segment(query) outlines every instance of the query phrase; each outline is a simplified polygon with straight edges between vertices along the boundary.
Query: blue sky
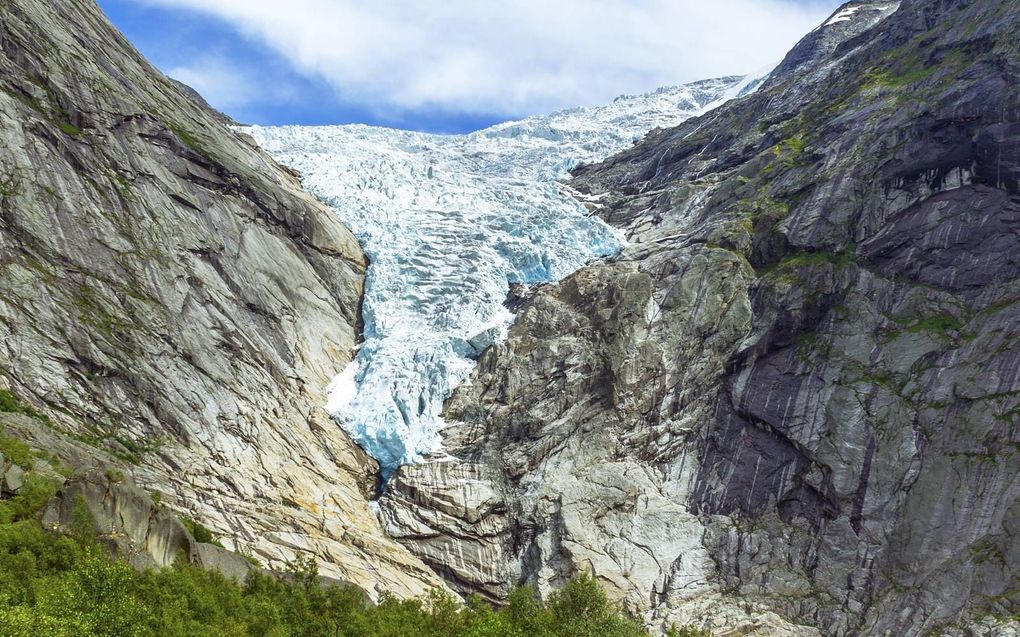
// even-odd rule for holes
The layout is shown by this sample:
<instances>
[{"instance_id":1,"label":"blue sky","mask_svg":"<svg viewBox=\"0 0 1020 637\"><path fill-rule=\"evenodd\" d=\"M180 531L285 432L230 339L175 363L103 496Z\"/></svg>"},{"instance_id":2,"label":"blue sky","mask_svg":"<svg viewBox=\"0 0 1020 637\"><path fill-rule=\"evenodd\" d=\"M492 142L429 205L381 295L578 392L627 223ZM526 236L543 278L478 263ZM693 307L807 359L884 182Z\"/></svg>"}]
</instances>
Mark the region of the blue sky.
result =
<instances>
[{"instance_id":1,"label":"blue sky","mask_svg":"<svg viewBox=\"0 0 1020 637\"><path fill-rule=\"evenodd\" d=\"M784 52L839 5L839 0L588 0L447 0L439 4L414 0L98 0L111 21L162 71L194 87L218 108L242 122L264 124L317 124L362 123L436 132L468 132L504 120L582 104L603 103L620 94L644 92L664 85L756 70L780 59Z\"/></svg>"}]
</instances>

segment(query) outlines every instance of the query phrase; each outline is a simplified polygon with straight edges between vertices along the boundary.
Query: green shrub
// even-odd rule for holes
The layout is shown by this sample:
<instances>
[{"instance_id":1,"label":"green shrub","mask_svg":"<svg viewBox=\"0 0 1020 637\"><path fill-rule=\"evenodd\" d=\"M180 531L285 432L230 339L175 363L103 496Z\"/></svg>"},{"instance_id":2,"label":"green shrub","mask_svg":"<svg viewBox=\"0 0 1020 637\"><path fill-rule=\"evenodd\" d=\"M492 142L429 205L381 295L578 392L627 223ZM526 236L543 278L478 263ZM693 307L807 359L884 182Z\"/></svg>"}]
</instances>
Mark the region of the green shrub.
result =
<instances>
[{"instance_id":1,"label":"green shrub","mask_svg":"<svg viewBox=\"0 0 1020 637\"><path fill-rule=\"evenodd\" d=\"M215 572L182 563L159 571L138 572L110 556L96 539L94 524L83 502L77 503L71 532L60 534L43 529L37 513L53 493L54 485L31 474L21 494L0 504L0 635L15 637L301 637L601 637L643 637L647 634L611 602L592 577L580 577L542 603L527 588L512 591L507 607L497 609L476 597L461 605L445 593L435 592L420 600L399 600L387 596L377 605L366 604L361 591L352 587L322 586L314 561L297 560L286 577L276 577L255 570L242 585ZM677 636L687 637L702 634L678 632Z\"/></svg>"},{"instance_id":2,"label":"green shrub","mask_svg":"<svg viewBox=\"0 0 1020 637\"><path fill-rule=\"evenodd\" d=\"M218 541L213 533L209 529L192 519L181 516L180 520L197 542L212 544L223 547L222 544Z\"/></svg>"},{"instance_id":3,"label":"green shrub","mask_svg":"<svg viewBox=\"0 0 1020 637\"><path fill-rule=\"evenodd\" d=\"M31 473L26 479L17 496L0 501L0 525L28 519L38 512L55 493L57 486L53 481Z\"/></svg>"}]
</instances>

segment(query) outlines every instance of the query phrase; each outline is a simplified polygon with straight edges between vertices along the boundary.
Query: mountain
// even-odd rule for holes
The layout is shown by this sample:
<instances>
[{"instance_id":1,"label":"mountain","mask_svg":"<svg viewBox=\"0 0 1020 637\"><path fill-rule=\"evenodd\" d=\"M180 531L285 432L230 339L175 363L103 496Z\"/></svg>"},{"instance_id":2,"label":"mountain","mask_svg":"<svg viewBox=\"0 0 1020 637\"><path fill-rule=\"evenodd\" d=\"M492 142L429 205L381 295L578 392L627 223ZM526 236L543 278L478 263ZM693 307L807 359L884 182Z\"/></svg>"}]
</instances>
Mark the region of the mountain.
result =
<instances>
[{"instance_id":1,"label":"mountain","mask_svg":"<svg viewBox=\"0 0 1020 637\"><path fill-rule=\"evenodd\" d=\"M322 408L325 386L352 358L361 327L359 313L367 261L351 232L249 139L225 127L222 116L150 66L108 23L93 1L15 0L0 4L0 344L0 389L26 403L37 418L4 414L3 427L76 467L105 466L127 474L171 508L208 526L228 548L249 552L261 563L279 569L300 554L319 558L324 575L361 585L374 596L383 590L412 596L441 583L430 570L383 534L368 505L377 479L377 465L332 424Z\"/></svg>"},{"instance_id":2,"label":"mountain","mask_svg":"<svg viewBox=\"0 0 1020 637\"><path fill-rule=\"evenodd\" d=\"M354 363L342 372L332 390L329 408L359 445L381 462L387 475L401 465L442 453L438 432L446 425L440 416L444 400L470 373L479 352L503 337L514 315L504 306L511 285L528 286L561 279L594 259L617 254L623 245L617 233L586 210L559 182L578 163L598 161L632 145L652 128L673 126L740 91L749 82L733 77L660 90L647 95L621 97L608 106L581 108L499 125L467 135L437 135L365 126L251 128L246 130L279 161L299 171L305 186L355 231L372 263L366 284L364 341Z\"/></svg>"},{"instance_id":3,"label":"mountain","mask_svg":"<svg viewBox=\"0 0 1020 637\"><path fill-rule=\"evenodd\" d=\"M60 485L31 528L67 529L83 504L104 541L141 567L165 567L179 556L238 578L258 564L278 571L313 557L326 579L361 587L370 599L452 589L502 603L517 583L581 610L594 591L582 578L578 599L547 595L585 572L650 629L694 624L718 635L867 635L987 637L1020 633L1020 351L1020 4L998 0L854 0L805 37L766 79L723 78L498 126L466 136L438 136L366 127L238 128L190 90L164 77L125 42L91 1L11 0L0 5L0 483L5 530L15 498L27 499L27 472ZM296 600L313 595L300 579L285 595Z\"/></svg>"},{"instance_id":4,"label":"mountain","mask_svg":"<svg viewBox=\"0 0 1020 637\"><path fill-rule=\"evenodd\" d=\"M726 634L869 635L1014 634L1018 599L1020 328L1020 110L1020 6L995 0L851 2L801 42L758 91L670 129L653 131L641 142L600 164L579 167L569 185L600 204L596 214L627 235L621 254L538 290L523 304L506 340L484 351L475 370L446 405L443 444L452 459L402 467L390 481L380 507L389 532L431 563L446 562L448 578L488 591L507 579L552 589L578 572L593 571L613 595L652 624L697 622Z\"/></svg>"}]
</instances>

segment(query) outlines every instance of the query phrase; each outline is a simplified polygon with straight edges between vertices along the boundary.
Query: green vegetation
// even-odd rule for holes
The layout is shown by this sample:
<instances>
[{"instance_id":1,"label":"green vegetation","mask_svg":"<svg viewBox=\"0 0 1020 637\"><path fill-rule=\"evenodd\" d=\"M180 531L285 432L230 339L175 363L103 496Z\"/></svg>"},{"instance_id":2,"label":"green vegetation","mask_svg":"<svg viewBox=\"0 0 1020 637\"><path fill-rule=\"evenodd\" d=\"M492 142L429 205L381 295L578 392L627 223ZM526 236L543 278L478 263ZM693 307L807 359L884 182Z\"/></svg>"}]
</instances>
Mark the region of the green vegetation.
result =
<instances>
[{"instance_id":1,"label":"green vegetation","mask_svg":"<svg viewBox=\"0 0 1020 637\"><path fill-rule=\"evenodd\" d=\"M49 418L26 403L13 393L7 390L0 389L0 412L13 413L20 413L49 424Z\"/></svg>"},{"instance_id":2,"label":"green vegetation","mask_svg":"<svg viewBox=\"0 0 1020 637\"><path fill-rule=\"evenodd\" d=\"M0 451L6 459L23 468L27 469L32 467L34 463L34 456L30 448L21 441L11 437L0 435Z\"/></svg>"},{"instance_id":3,"label":"green vegetation","mask_svg":"<svg viewBox=\"0 0 1020 637\"><path fill-rule=\"evenodd\" d=\"M15 172L0 176L0 204L14 198L19 194L21 187L21 177L19 172Z\"/></svg>"},{"instance_id":4,"label":"green vegetation","mask_svg":"<svg viewBox=\"0 0 1020 637\"><path fill-rule=\"evenodd\" d=\"M57 121L56 124L61 130L61 131L70 136L76 138L81 136L82 132L79 128L75 126L69 121Z\"/></svg>"},{"instance_id":5,"label":"green vegetation","mask_svg":"<svg viewBox=\"0 0 1020 637\"><path fill-rule=\"evenodd\" d=\"M286 577L275 577L257 570L242 584L211 571L182 563L160 571L134 571L126 562L111 558L96 536L94 523L81 502L76 508L71 530L62 534L45 529L39 520L40 512L55 491L55 483L30 473L18 496L0 502L0 634L9 637L260 637L565 637L646 637L647 632L610 602L593 578L580 577L541 602L527 589L514 590L506 607L497 609L475 597L463 606L445 594L434 593L421 600L383 599L377 606L366 603L360 589L321 585L314 562L297 562ZM709 637L708 633L692 626L670 630L669 637Z\"/></svg>"},{"instance_id":6,"label":"green vegetation","mask_svg":"<svg viewBox=\"0 0 1020 637\"><path fill-rule=\"evenodd\" d=\"M222 545L216 538L214 534L210 530L199 523L189 518L183 517L179 519L188 530L197 542L212 544L222 547Z\"/></svg>"},{"instance_id":7,"label":"green vegetation","mask_svg":"<svg viewBox=\"0 0 1020 637\"><path fill-rule=\"evenodd\" d=\"M126 327L126 323L118 316L113 313L107 306L108 301L97 289L87 284L82 284L78 290L74 300L78 313L79 320L98 329L103 335L112 340L116 340L121 331Z\"/></svg>"},{"instance_id":8,"label":"green vegetation","mask_svg":"<svg viewBox=\"0 0 1020 637\"><path fill-rule=\"evenodd\" d=\"M773 152L778 160L783 169L789 169L795 166L799 163L807 145L806 137L803 132L800 132L782 141L773 148Z\"/></svg>"},{"instance_id":9,"label":"green vegetation","mask_svg":"<svg viewBox=\"0 0 1020 637\"><path fill-rule=\"evenodd\" d=\"M898 74L887 69L874 69L866 74L862 90L866 91L875 90L880 88L895 89L907 87L917 83L933 75L938 68L932 67L910 69ZM903 96L903 100L908 99Z\"/></svg>"},{"instance_id":10,"label":"green vegetation","mask_svg":"<svg viewBox=\"0 0 1020 637\"><path fill-rule=\"evenodd\" d=\"M0 412L5 412L10 413L14 412L19 413L22 411L22 404L19 398L8 390L0 390Z\"/></svg>"},{"instance_id":11,"label":"green vegetation","mask_svg":"<svg viewBox=\"0 0 1020 637\"><path fill-rule=\"evenodd\" d=\"M818 336L816 332L808 331L797 335L796 340L797 346L802 350L810 351L816 347Z\"/></svg>"},{"instance_id":12,"label":"green vegetation","mask_svg":"<svg viewBox=\"0 0 1020 637\"><path fill-rule=\"evenodd\" d=\"M16 527L20 523L30 525L37 524L32 518L56 492L56 484L52 481L33 473L28 475L27 479L20 489L18 495L12 498L0 501L0 600L4 600L5 584L8 578L4 571L9 556L5 554L5 539L9 537L12 527Z\"/></svg>"},{"instance_id":13,"label":"green vegetation","mask_svg":"<svg viewBox=\"0 0 1020 637\"><path fill-rule=\"evenodd\" d=\"M763 223L772 228L787 217L790 212L790 204L765 194L765 189L761 189L756 197L740 201L737 205L741 217L750 223L745 227L748 232L753 232L754 228Z\"/></svg>"},{"instance_id":14,"label":"green vegetation","mask_svg":"<svg viewBox=\"0 0 1020 637\"><path fill-rule=\"evenodd\" d=\"M185 130L176 126L170 125L169 128L180 140L184 145L200 155L206 155L201 145L196 138Z\"/></svg>"},{"instance_id":15,"label":"green vegetation","mask_svg":"<svg viewBox=\"0 0 1020 637\"><path fill-rule=\"evenodd\" d=\"M49 105L46 105L39 99L21 90L3 89L7 94L21 102L42 117L59 128L64 133L75 138L80 138L83 131L72 123L70 113L61 105L61 101L56 91L40 78L28 78L44 91Z\"/></svg>"},{"instance_id":16,"label":"green vegetation","mask_svg":"<svg viewBox=\"0 0 1020 637\"><path fill-rule=\"evenodd\" d=\"M908 327L907 330L915 333L925 331L940 333L959 332L962 328L960 321L950 314L942 313L930 317L918 320Z\"/></svg>"},{"instance_id":17,"label":"green vegetation","mask_svg":"<svg viewBox=\"0 0 1020 637\"><path fill-rule=\"evenodd\" d=\"M888 316L892 321L902 327L891 330L886 334L885 341L888 342L900 337L904 333L929 333L945 340L951 340L956 337L972 340L976 335L963 333L964 326L961 320L950 314L943 312L923 318L903 318Z\"/></svg>"},{"instance_id":18,"label":"green vegetation","mask_svg":"<svg viewBox=\"0 0 1020 637\"><path fill-rule=\"evenodd\" d=\"M673 628L667 635L667 637L712 637L709 631L690 626L685 626L687 627Z\"/></svg>"},{"instance_id":19,"label":"green vegetation","mask_svg":"<svg viewBox=\"0 0 1020 637\"><path fill-rule=\"evenodd\" d=\"M848 250L844 252L836 253L822 251L814 252L799 252L789 254L779 261L758 270L758 276L764 276L775 273L791 282L797 279L792 275L801 268L812 268L824 266L831 266L837 269L846 268L854 262L854 253Z\"/></svg>"},{"instance_id":20,"label":"green vegetation","mask_svg":"<svg viewBox=\"0 0 1020 637\"><path fill-rule=\"evenodd\" d=\"M638 637L646 634L636 623L620 614L593 580L582 577L542 604L524 589L514 592L508 607L497 610L475 598L462 608L449 597L436 593L421 601L384 600L377 606L366 605L357 589L320 586L314 566L299 564L288 579L279 579L256 572L242 585L213 572L182 565L156 572L136 572L124 563L112 559L86 534L59 535L47 532L35 520L25 518L23 506L14 522L0 525L0 634L22 637L44 634L56 637L168 637L261 636L284 637L402 637L406 636L467 637ZM708 633L684 627L670 633L675 637L706 637Z\"/></svg>"},{"instance_id":21,"label":"green vegetation","mask_svg":"<svg viewBox=\"0 0 1020 637\"><path fill-rule=\"evenodd\" d=\"M126 201L135 201L136 199L132 189L132 183L126 176L118 172L113 172L112 177L113 183L116 190L122 199Z\"/></svg>"}]
</instances>

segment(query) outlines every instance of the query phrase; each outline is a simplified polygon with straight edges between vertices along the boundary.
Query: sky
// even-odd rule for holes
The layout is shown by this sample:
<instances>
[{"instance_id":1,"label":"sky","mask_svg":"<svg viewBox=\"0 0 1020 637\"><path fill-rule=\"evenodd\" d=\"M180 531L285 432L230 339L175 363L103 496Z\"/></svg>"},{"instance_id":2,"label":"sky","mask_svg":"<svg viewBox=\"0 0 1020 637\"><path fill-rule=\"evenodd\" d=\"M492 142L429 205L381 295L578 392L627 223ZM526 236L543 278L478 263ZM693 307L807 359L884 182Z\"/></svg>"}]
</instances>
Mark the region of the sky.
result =
<instances>
[{"instance_id":1,"label":"sky","mask_svg":"<svg viewBox=\"0 0 1020 637\"><path fill-rule=\"evenodd\" d=\"M334 124L361 123L444 133L469 132L498 122L575 106L607 103L620 94L644 93L660 87L714 77L750 73L781 60L786 51L837 8L841 0L335 0L97 0L112 22L162 71L198 90L211 104L241 122L256 124Z\"/></svg>"}]
</instances>

